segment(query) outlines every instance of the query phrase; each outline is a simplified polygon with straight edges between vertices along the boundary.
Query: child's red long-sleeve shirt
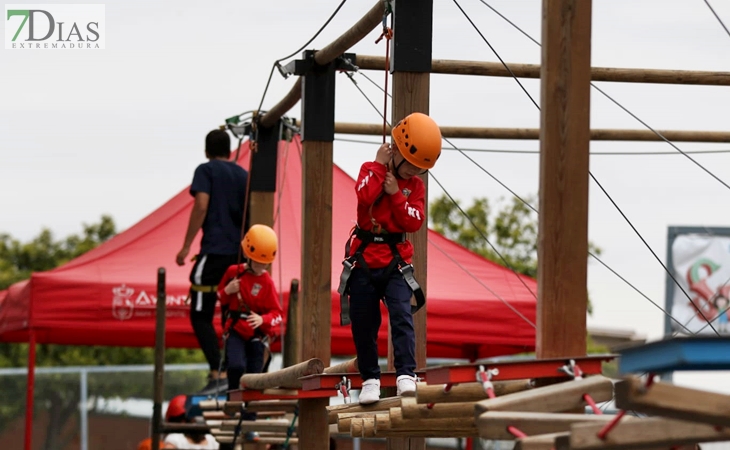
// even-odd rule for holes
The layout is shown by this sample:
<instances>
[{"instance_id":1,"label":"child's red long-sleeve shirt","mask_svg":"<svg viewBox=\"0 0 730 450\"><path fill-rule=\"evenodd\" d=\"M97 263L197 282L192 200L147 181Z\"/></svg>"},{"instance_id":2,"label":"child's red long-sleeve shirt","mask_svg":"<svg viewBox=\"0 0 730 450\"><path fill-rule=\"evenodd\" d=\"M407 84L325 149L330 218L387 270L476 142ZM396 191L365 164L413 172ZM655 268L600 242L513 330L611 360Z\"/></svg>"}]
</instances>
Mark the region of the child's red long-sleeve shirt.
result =
<instances>
[{"instance_id":1,"label":"child's red long-sleeve shirt","mask_svg":"<svg viewBox=\"0 0 730 450\"><path fill-rule=\"evenodd\" d=\"M422 180L417 175L407 180L397 178L399 192L389 195L384 192L383 185L387 171L387 166L377 162L366 162L361 167L355 188L358 201L357 210L357 223L360 228L367 231L372 231L374 225L371 218L375 220L383 229L390 233L409 232L414 232L420 229L425 220L424 212L425 194L425 188ZM380 268L388 266L393 257L391 249L388 245L371 243L365 250L363 256L369 268ZM397 245L397 249L405 262L409 263L413 255L413 246L408 240ZM354 254L361 241L355 237L351 249L350 255Z\"/></svg>"},{"instance_id":2,"label":"child's red long-sleeve shirt","mask_svg":"<svg viewBox=\"0 0 730 450\"><path fill-rule=\"evenodd\" d=\"M280 334L279 326L282 320L283 312L278 300L278 294L273 281L268 272L258 276L249 270L245 270L245 264L229 266L218 287L218 295L222 306L228 306L230 312L234 314L239 311L239 294L226 294L224 289L227 284L241 273L240 281L240 296L244 304L240 306L240 311L245 313L249 310L260 315L263 320L262 324L255 330L242 318L236 321L232 328L244 339L252 339L258 331L268 336L275 336ZM225 330L229 330L234 321L229 316L225 324Z\"/></svg>"}]
</instances>

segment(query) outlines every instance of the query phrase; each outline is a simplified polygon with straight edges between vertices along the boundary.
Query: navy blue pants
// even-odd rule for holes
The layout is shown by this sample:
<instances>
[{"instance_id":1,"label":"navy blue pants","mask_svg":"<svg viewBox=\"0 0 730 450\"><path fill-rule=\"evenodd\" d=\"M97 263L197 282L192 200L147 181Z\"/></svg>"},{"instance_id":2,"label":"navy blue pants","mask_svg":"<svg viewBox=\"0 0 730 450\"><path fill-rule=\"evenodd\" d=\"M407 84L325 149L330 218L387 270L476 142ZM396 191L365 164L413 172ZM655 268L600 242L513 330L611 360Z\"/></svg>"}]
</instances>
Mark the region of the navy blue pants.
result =
<instances>
[{"instance_id":1,"label":"navy blue pants","mask_svg":"<svg viewBox=\"0 0 730 450\"><path fill-rule=\"evenodd\" d=\"M240 389L240 379L243 374L248 373L260 373L263 367L264 349L264 344L257 338L245 340L239 335L235 331L231 331L226 341L226 353L227 371L229 390L233 390Z\"/></svg>"},{"instance_id":2,"label":"navy blue pants","mask_svg":"<svg viewBox=\"0 0 730 450\"><path fill-rule=\"evenodd\" d=\"M377 336L381 325L380 302L383 297L388 310L394 354L394 362L397 376L404 375L415 376L415 335L410 301L412 292L398 270L393 270L389 277L376 285L372 279L379 280L386 269L371 269L371 277L363 268L354 268L349 279L350 305L350 315L353 339L355 344L361 376L363 380L381 377L378 362Z\"/></svg>"}]
</instances>

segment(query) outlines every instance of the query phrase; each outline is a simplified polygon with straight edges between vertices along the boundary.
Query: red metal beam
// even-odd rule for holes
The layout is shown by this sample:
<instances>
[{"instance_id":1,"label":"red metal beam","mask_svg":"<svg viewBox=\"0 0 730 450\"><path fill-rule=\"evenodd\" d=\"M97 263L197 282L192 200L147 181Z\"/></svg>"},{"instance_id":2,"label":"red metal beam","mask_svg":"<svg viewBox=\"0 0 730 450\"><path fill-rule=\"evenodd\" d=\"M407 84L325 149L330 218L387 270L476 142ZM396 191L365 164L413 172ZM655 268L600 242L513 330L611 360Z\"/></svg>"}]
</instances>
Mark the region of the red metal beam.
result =
<instances>
[{"instance_id":1,"label":"red metal beam","mask_svg":"<svg viewBox=\"0 0 730 450\"><path fill-rule=\"evenodd\" d=\"M454 384L478 381L476 375L481 365L486 370L498 369L498 373L492 376L492 381L499 381L523 379L570 377L569 375L559 370L573 359L585 375L601 374L602 370L601 362L614 360L615 355L596 355L575 358L507 361L498 361L433 367L426 369L426 380L428 384Z\"/></svg>"},{"instance_id":2,"label":"red metal beam","mask_svg":"<svg viewBox=\"0 0 730 450\"><path fill-rule=\"evenodd\" d=\"M362 379L358 373L331 373L327 374L318 374L306 376L299 379L302 383L302 389L305 391L330 390L336 392L338 388L338 384L342 383L342 378L345 376L350 383L350 389L361 389L362 385ZM380 380L381 388L396 386L396 376L395 372L382 372ZM424 372L416 372L416 376L422 379L426 377Z\"/></svg>"}]
</instances>

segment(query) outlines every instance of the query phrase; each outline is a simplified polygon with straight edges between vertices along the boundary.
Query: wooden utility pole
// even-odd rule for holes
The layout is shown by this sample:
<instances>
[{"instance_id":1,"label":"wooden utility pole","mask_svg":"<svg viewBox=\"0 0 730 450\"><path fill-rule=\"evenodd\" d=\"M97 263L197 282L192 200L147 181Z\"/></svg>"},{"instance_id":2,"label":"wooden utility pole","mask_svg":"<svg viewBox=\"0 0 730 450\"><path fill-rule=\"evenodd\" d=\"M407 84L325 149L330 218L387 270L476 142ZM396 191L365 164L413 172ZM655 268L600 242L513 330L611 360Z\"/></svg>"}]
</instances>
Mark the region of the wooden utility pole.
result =
<instances>
[{"instance_id":1,"label":"wooden utility pole","mask_svg":"<svg viewBox=\"0 0 730 450\"><path fill-rule=\"evenodd\" d=\"M330 365L331 351L331 271L333 155L335 98L335 63L319 65L314 62L314 53L307 50L304 54L304 62L308 63L301 74L302 86L302 128L301 132L303 144L302 157L302 261L308 261L302 265L302 299L299 303L301 339L300 361L318 357L326 367ZM330 398L300 400L299 435L300 449L326 449L329 444L329 428L327 416L324 412Z\"/></svg>"},{"instance_id":2,"label":"wooden utility pole","mask_svg":"<svg viewBox=\"0 0 730 450\"><path fill-rule=\"evenodd\" d=\"M393 38L391 42L392 54L390 66L393 76L393 93L391 123L394 125L404 117L413 112L429 113L433 10L433 0L398 0L393 2ZM424 206L424 224L419 231L409 236L415 251L413 259L416 277L427 299L427 269L428 175L422 176L426 189L426 202ZM426 311L429 305L427 300L426 306L414 315L414 323L416 339L416 362L418 368L426 368ZM425 438L390 438L386 447L391 450L409 449L414 450L425 450ZM388 338L388 370L394 370L392 341Z\"/></svg>"},{"instance_id":3,"label":"wooden utility pole","mask_svg":"<svg viewBox=\"0 0 730 450\"><path fill-rule=\"evenodd\" d=\"M536 350L538 358L566 357L586 355L586 335L588 224L588 215L590 84L591 74L591 0L543 0L541 87L541 108L538 273L538 292Z\"/></svg>"}]
</instances>

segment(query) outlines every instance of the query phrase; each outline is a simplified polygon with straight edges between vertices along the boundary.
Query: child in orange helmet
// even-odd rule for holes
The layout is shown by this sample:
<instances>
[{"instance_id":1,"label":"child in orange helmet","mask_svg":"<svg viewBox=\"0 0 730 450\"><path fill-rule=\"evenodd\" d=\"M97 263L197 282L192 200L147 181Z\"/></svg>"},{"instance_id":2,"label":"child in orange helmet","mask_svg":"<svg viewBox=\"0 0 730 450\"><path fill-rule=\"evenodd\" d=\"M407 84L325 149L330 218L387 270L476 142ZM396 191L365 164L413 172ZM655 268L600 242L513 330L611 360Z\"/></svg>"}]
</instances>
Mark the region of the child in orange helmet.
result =
<instances>
[{"instance_id":1,"label":"child in orange helmet","mask_svg":"<svg viewBox=\"0 0 730 450\"><path fill-rule=\"evenodd\" d=\"M248 260L247 264L232 265L227 269L217 289L221 304L228 307L228 316L225 322L224 331L227 335L225 352L227 365L229 390L240 389L240 377L245 373L258 373L263 370L265 346L269 337L280 335L279 325L282 321L283 312L279 302L277 290L272 279L266 269L275 259L278 243L277 237L273 229L265 225L256 224L249 229L241 243L244 254Z\"/></svg>"},{"instance_id":2,"label":"child in orange helmet","mask_svg":"<svg viewBox=\"0 0 730 450\"><path fill-rule=\"evenodd\" d=\"M378 363L377 335L381 324L380 301L384 300L389 312L396 373L398 395L415 395L415 336L410 298L415 294L420 308L425 300L412 274L413 247L404 234L418 231L426 220L424 211L425 199L425 185L418 175L433 167L441 152L441 134L438 126L427 114L413 113L401 120L391 131L394 147L387 143L380 146L374 161L363 163L355 186L357 197L357 226L353 234L344 264L345 272L349 272L339 290L343 297L343 310L348 308L363 386L360 395L360 403L366 404L378 401L380 396L380 369ZM343 316L343 324L347 324L347 318ZM349 293L349 306L345 298Z\"/></svg>"}]
</instances>

